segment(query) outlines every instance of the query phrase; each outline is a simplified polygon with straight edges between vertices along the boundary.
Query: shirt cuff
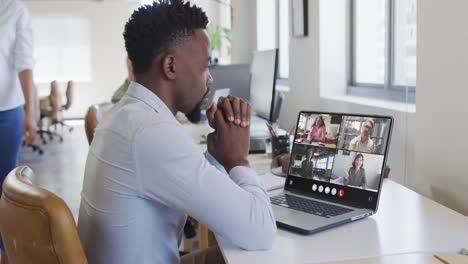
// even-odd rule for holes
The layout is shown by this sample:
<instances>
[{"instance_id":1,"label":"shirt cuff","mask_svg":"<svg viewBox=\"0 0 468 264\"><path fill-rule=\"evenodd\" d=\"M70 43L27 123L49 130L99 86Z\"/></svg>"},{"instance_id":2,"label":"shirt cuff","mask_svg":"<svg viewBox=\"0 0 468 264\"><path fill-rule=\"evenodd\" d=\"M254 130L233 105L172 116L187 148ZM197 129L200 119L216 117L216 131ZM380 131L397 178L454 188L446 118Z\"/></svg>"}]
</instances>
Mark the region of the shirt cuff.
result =
<instances>
[{"instance_id":1,"label":"shirt cuff","mask_svg":"<svg viewBox=\"0 0 468 264\"><path fill-rule=\"evenodd\" d=\"M228 174L224 167L207 151L205 151L204 155L208 162L221 172L225 174Z\"/></svg>"}]
</instances>

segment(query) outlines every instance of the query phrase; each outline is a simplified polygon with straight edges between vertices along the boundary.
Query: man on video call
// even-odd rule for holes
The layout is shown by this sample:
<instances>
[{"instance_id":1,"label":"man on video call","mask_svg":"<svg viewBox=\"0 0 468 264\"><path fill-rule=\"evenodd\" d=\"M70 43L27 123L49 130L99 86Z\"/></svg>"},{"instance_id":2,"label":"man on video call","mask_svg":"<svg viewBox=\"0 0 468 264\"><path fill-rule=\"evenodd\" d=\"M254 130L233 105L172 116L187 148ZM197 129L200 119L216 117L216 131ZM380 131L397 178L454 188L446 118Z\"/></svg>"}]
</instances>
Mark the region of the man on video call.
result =
<instances>
[{"instance_id":1,"label":"man on video call","mask_svg":"<svg viewBox=\"0 0 468 264\"><path fill-rule=\"evenodd\" d=\"M374 125L374 121L371 119L366 119L362 125L361 130L361 134L353 139L351 140L349 149L355 151L373 153L375 152L375 144L371 138L370 139L370 134L371 136Z\"/></svg>"},{"instance_id":2,"label":"man on video call","mask_svg":"<svg viewBox=\"0 0 468 264\"><path fill-rule=\"evenodd\" d=\"M89 263L224 263L219 247L214 247L181 257L178 250L186 219L189 214L219 236L246 250L262 250L271 248L276 231L276 225L268 196L255 171L250 168L248 160L249 140L250 106L246 101L233 97L224 98L208 110L208 122L215 131L208 136L208 151L203 153L174 117L177 111L187 114L198 109L206 99L208 87L213 81L208 69L210 58L210 42L205 30L209 19L201 9L179 0L162 0L142 7L133 13L124 30L125 46L133 67L135 79L130 85L127 93L98 126L87 157L78 225L78 229Z\"/></svg>"}]
</instances>

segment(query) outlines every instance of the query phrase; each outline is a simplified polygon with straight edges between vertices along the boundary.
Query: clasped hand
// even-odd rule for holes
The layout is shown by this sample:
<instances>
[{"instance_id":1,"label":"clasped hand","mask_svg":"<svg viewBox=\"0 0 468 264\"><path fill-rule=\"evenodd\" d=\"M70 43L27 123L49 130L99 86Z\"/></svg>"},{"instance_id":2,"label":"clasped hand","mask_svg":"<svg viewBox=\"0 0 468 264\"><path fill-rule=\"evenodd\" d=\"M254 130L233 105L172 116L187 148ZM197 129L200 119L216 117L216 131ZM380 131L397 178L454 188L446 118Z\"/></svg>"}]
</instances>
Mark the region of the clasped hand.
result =
<instances>
[{"instance_id":1,"label":"clasped hand","mask_svg":"<svg viewBox=\"0 0 468 264\"><path fill-rule=\"evenodd\" d=\"M209 124L215 131L209 134L207 139L208 151L228 172L233 168L237 166L249 166L248 159L250 130L251 112L251 107L247 100L232 96L222 97L217 103L213 103L207 113L208 120Z\"/></svg>"}]
</instances>

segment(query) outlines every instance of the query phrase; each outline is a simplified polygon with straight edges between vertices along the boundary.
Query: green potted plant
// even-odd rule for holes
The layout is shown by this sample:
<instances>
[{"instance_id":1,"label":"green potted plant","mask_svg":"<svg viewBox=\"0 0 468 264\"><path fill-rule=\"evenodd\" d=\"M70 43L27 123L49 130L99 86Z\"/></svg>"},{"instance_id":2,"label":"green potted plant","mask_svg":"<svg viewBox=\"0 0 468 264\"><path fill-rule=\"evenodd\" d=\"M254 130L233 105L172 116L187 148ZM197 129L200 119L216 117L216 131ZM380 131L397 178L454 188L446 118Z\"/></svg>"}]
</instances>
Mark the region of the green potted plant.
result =
<instances>
[{"instance_id":1,"label":"green potted plant","mask_svg":"<svg viewBox=\"0 0 468 264\"><path fill-rule=\"evenodd\" d=\"M229 56L231 55L231 43L233 35L231 29L217 25L210 24L207 28L207 32L210 38L211 43L210 47L212 51L212 56L214 60L215 61L219 60L220 57L222 57L221 51L224 39L227 46L228 57Z\"/></svg>"}]
</instances>

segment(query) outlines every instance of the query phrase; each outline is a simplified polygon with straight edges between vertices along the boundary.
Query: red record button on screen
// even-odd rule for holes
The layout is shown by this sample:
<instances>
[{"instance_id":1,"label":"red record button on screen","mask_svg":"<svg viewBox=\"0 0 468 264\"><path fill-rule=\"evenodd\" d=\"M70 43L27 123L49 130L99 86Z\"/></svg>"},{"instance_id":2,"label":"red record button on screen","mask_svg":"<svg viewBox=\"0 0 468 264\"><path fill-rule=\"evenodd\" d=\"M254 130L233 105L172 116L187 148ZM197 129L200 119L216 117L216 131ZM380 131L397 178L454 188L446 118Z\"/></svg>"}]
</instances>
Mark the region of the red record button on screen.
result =
<instances>
[{"instance_id":1,"label":"red record button on screen","mask_svg":"<svg viewBox=\"0 0 468 264\"><path fill-rule=\"evenodd\" d=\"M341 189L338 191L338 195L339 197L343 197L344 195L344 191L345 190Z\"/></svg>"}]
</instances>

